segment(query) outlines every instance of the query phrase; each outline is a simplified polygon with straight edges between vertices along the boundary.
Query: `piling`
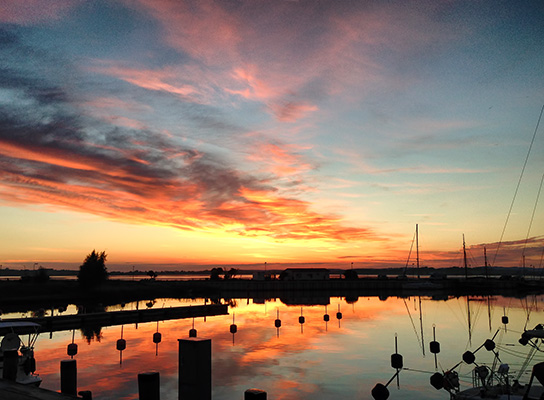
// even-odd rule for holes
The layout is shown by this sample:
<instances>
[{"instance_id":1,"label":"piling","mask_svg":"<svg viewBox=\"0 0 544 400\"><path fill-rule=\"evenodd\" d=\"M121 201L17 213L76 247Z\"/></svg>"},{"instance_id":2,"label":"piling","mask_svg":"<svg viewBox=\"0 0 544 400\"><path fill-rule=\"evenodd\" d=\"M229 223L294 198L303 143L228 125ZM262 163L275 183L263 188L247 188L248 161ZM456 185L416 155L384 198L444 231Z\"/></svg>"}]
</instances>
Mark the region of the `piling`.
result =
<instances>
[{"instance_id":1,"label":"piling","mask_svg":"<svg viewBox=\"0 0 544 400\"><path fill-rule=\"evenodd\" d=\"M138 373L138 380L139 400L160 400L160 376L159 372L147 372L143 373Z\"/></svg>"},{"instance_id":2,"label":"piling","mask_svg":"<svg viewBox=\"0 0 544 400\"><path fill-rule=\"evenodd\" d=\"M77 395L77 363L75 359L68 360L61 360L60 370L61 388L61 393L70 395L75 396Z\"/></svg>"},{"instance_id":3,"label":"piling","mask_svg":"<svg viewBox=\"0 0 544 400\"><path fill-rule=\"evenodd\" d=\"M3 352L4 360L2 378L8 380L15 382L16 381L18 365L18 350L7 350Z\"/></svg>"},{"instance_id":4,"label":"piling","mask_svg":"<svg viewBox=\"0 0 544 400\"><path fill-rule=\"evenodd\" d=\"M247 389L244 394L244 400L267 400L267 392L259 389L251 388L253 389Z\"/></svg>"},{"instance_id":5,"label":"piling","mask_svg":"<svg viewBox=\"0 0 544 400\"><path fill-rule=\"evenodd\" d=\"M195 338L189 338L185 339L178 339L179 345L178 400L211 400L212 396L212 384L211 374L212 370L211 355L211 339Z\"/></svg>"}]
</instances>

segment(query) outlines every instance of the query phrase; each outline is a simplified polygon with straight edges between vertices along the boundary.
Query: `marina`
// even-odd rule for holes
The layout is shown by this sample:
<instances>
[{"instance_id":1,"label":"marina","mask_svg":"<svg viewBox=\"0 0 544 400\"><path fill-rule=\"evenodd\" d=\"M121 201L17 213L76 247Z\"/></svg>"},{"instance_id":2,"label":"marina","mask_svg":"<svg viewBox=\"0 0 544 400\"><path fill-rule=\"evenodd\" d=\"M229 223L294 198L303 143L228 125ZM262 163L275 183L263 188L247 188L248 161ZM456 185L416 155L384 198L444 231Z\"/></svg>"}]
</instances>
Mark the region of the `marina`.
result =
<instances>
[{"instance_id":1,"label":"marina","mask_svg":"<svg viewBox=\"0 0 544 400\"><path fill-rule=\"evenodd\" d=\"M257 299L245 298L221 299L222 306L228 307L228 314L103 326L91 330L79 329L40 334L35 347L37 372L43 381L40 387L55 392L60 392L59 372L62 361L77 360L77 391L91 391L94 400L138 399L138 374L152 372L160 373L160 395L163 400L178 400L179 362L179 341L189 339L193 329L197 339L211 340L211 396L213 400L227 400L241 398L247 389L256 388L267 392L269 399L285 398L301 400L312 399L319 393L319 399L357 398L371 399L371 390L379 382L385 382L391 375L390 356L396 352L403 355L404 363L397 390L395 381L390 385L391 399L447 399L449 394L431 387L429 380L434 373L443 371L458 363L466 350L473 350L499 332L494 339L502 360L509 363L512 375L519 372L530 346L519 345L518 340L524 328L530 329L544 320L541 296L532 295L521 298L497 296L453 297L438 299L424 296L378 298L370 296L321 298L318 304L292 301L287 304L278 298ZM196 308L205 303L206 299L157 299L156 310L181 307ZM472 365L460 364L459 373L461 388L468 388L472 381ZM442 347L436 363L428 345L434 334ZM479 364L491 365L493 358L481 349L477 360ZM78 345L77 354L70 356L67 349L72 342ZM519 376L520 381L529 380L529 371ZM127 310L135 310L137 303L125 304ZM544 360L543 356L537 352L535 362ZM65 313L73 313L74 308L70 305ZM118 310L120 306L111 306L110 311ZM508 324L503 323L503 316L508 316ZM6 318L11 319L17 316L9 313Z\"/></svg>"}]
</instances>

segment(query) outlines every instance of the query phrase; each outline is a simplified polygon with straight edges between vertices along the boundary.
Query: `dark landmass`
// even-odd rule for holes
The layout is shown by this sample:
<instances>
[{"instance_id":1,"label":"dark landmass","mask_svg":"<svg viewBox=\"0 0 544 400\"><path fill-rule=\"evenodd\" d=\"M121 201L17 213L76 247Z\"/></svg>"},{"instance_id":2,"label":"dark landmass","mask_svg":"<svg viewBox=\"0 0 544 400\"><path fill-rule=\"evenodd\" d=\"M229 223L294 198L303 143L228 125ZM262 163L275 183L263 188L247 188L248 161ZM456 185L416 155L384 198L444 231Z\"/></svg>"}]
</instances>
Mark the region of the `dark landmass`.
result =
<instances>
[{"instance_id":1,"label":"dark landmass","mask_svg":"<svg viewBox=\"0 0 544 400\"><path fill-rule=\"evenodd\" d=\"M359 276L378 276L382 275L391 276L400 276L404 275L413 276L419 275L424 276L465 276L465 272L468 276L536 276L541 277L544 275L544 271L539 269L516 267L471 267L466 270L462 267L432 268L427 266L418 268L413 267L407 268L353 268ZM158 276L181 275L210 275L212 268L203 270L153 270ZM79 270L67 269L58 269L39 267L51 277L68 276L77 276ZM19 276L32 275L36 271L28 269L5 268L0 268L0 276ZM133 271L108 271L110 276L120 276L147 275L150 269L143 270L138 269ZM250 275L256 272L263 271L263 268L255 269L245 269L240 267L236 269L239 275ZM340 275L344 273L347 269L329 268L330 273ZM266 272L279 275L284 269L268 268ZM324 264L323 269L328 267Z\"/></svg>"},{"instance_id":2,"label":"dark landmass","mask_svg":"<svg viewBox=\"0 0 544 400\"><path fill-rule=\"evenodd\" d=\"M37 281L30 279L4 280L0 282L0 309L3 313L33 310L64 308L70 303L90 309L97 305L101 307L135 301L150 301L161 298L196 298L209 299L211 303L227 302L231 299L251 298L255 301L278 298L286 304L328 304L330 297L342 297L356 301L360 297L370 296L391 297L430 296L437 299L444 299L450 296L481 296L498 295L514 297L524 297L530 294L544 294L544 279L529 279L509 274L487 278L483 276L448 276L433 274L427 271L429 277L419 279L414 277L395 276L393 270L387 270L387 275L381 269L379 276L350 279L341 278L317 280L257 280L230 278L231 279L174 281L147 279L137 281L112 279L92 288L83 288L77 280L64 280L48 279L44 281ZM421 275L427 274L420 270Z\"/></svg>"}]
</instances>

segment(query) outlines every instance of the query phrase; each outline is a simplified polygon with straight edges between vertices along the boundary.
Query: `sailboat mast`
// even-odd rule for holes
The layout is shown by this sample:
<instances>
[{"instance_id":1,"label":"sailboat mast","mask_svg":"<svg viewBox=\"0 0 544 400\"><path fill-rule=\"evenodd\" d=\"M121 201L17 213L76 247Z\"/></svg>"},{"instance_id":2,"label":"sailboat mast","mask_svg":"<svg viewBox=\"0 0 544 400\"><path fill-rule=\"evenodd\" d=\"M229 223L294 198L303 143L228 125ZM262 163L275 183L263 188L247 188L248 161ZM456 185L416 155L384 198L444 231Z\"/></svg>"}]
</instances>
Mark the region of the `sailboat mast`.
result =
<instances>
[{"instance_id":1,"label":"sailboat mast","mask_svg":"<svg viewBox=\"0 0 544 400\"><path fill-rule=\"evenodd\" d=\"M418 234L418 224L416 224L416 259L417 271L418 279L420 279L419 260L419 253Z\"/></svg>"},{"instance_id":2,"label":"sailboat mast","mask_svg":"<svg viewBox=\"0 0 544 400\"><path fill-rule=\"evenodd\" d=\"M488 273L488 266L487 257L486 248L484 245L484 255L485 267L485 271L486 279L489 278Z\"/></svg>"},{"instance_id":3,"label":"sailboat mast","mask_svg":"<svg viewBox=\"0 0 544 400\"><path fill-rule=\"evenodd\" d=\"M465 278L468 279L468 272L467 261L466 252L465 241L465 237L463 233L463 248L464 262L465 274Z\"/></svg>"}]
</instances>

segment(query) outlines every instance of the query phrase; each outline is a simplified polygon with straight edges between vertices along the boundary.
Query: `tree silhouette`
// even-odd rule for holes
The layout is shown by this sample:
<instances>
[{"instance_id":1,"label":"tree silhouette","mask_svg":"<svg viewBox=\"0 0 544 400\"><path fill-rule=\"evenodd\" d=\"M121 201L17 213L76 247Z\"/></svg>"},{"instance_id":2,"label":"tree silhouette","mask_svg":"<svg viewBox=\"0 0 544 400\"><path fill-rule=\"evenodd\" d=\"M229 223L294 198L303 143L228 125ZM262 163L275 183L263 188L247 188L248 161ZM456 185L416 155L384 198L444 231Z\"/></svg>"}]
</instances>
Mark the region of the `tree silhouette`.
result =
<instances>
[{"instance_id":1,"label":"tree silhouette","mask_svg":"<svg viewBox=\"0 0 544 400\"><path fill-rule=\"evenodd\" d=\"M238 269L234 268L230 268L229 270L224 272L224 279L226 280L234 278L238 273Z\"/></svg>"},{"instance_id":2,"label":"tree silhouette","mask_svg":"<svg viewBox=\"0 0 544 400\"><path fill-rule=\"evenodd\" d=\"M219 267L215 267L217 268L213 268L210 273L210 280L219 280L221 279L220 274L222 274L224 272L223 268Z\"/></svg>"},{"instance_id":3,"label":"tree silhouette","mask_svg":"<svg viewBox=\"0 0 544 400\"><path fill-rule=\"evenodd\" d=\"M88 254L80 268L78 275L78 281L82 286L89 287L96 286L104 282L108 279L108 272L105 263L107 256L105 251L99 253L94 250L89 254Z\"/></svg>"}]
</instances>

